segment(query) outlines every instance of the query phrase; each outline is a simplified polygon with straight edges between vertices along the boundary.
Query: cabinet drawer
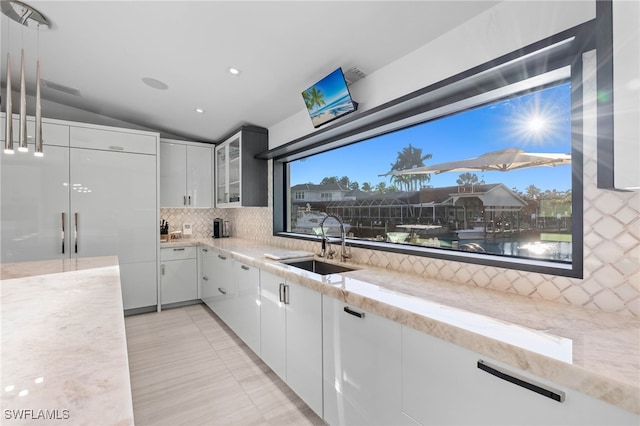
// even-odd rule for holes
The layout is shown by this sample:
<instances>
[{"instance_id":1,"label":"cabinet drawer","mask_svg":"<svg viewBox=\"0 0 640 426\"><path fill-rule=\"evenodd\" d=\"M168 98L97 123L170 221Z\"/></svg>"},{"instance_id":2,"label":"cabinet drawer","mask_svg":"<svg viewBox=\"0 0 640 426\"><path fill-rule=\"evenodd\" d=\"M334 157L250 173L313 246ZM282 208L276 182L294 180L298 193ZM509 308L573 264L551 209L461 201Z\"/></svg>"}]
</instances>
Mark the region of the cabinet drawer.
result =
<instances>
[{"instance_id":1,"label":"cabinet drawer","mask_svg":"<svg viewBox=\"0 0 640 426\"><path fill-rule=\"evenodd\" d=\"M70 143L71 147L128 152L146 154L156 154L157 137L150 135L130 133L114 130L95 129L70 126Z\"/></svg>"},{"instance_id":2,"label":"cabinet drawer","mask_svg":"<svg viewBox=\"0 0 640 426\"><path fill-rule=\"evenodd\" d=\"M190 247L161 248L161 261L177 260L188 259L196 258L197 253L195 245Z\"/></svg>"}]
</instances>

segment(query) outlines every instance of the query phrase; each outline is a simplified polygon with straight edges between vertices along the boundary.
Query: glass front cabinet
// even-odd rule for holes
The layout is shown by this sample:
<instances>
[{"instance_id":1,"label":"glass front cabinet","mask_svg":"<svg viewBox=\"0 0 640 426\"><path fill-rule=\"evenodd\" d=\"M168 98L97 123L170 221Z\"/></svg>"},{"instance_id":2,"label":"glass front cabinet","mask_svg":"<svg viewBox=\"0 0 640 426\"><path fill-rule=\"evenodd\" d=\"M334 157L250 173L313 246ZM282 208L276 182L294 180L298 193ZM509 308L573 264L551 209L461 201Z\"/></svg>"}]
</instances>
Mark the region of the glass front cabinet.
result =
<instances>
[{"instance_id":1,"label":"glass front cabinet","mask_svg":"<svg viewBox=\"0 0 640 426\"><path fill-rule=\"evenodd\" d=\"M255 159L255 155L268 150L268 134L266 129L249 126L244 126L216 147L215 152L216 178L216 206L220 208L248 206L267 206L267 160Z\"/></svg>"}]
</instances>

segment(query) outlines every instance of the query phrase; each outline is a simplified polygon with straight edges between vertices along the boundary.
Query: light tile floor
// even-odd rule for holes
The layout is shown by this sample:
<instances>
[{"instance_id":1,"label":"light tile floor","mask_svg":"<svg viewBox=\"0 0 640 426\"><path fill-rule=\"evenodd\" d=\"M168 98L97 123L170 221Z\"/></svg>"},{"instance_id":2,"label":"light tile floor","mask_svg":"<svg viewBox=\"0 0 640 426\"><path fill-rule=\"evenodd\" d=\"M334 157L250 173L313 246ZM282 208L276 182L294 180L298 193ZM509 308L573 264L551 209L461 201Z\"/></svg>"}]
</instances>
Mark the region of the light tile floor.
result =
<instances>
[{"instance_id":1,"label":"light tile floor","mask_svg":"<svg viewBox=\"0 0 640 426\"><path fill-rule=\"evenodd\" d=\"M132 316L125 317L135 425L324 425L323 421L213 313L202 304Z\"/></svg>"}]
</instances>

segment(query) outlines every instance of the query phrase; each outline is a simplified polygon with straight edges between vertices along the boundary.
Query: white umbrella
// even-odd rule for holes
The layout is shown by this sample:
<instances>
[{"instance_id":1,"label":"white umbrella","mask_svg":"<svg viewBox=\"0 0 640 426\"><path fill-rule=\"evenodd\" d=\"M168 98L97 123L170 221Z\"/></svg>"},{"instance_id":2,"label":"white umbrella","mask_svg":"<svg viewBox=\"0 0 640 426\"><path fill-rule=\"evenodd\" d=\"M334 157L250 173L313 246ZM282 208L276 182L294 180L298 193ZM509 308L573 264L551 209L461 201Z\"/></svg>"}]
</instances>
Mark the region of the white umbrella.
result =
<instances>
[{"instance_id":1,"label":"white umbrella","mask_svg":"<svg viewBox=\"0 0 640 426\"><path fill-rule=\"evenodd\" d=\"M559 153L528 153L521 149L511 148L502 150L486 153L478 157L437 164L398 171L394 171L387 174L394 176L400 175L421 174L437 174L445 172L484 171L496 170L497 171L506 171L532 167L539 167L543 166L550 167L561 165L571 164L571 155Z\"/></svg>"}]
</instances>

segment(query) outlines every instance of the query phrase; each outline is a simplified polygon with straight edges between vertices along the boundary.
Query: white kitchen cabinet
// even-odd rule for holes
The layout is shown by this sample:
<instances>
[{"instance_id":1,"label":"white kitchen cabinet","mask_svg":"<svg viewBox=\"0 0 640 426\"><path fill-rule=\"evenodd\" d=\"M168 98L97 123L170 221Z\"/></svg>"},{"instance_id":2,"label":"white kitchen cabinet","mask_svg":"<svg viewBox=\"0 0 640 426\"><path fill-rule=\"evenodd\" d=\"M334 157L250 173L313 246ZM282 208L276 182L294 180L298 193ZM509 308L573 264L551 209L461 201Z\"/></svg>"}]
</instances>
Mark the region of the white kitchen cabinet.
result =
<instances>
[{"instance_id":1,"label":"white kitchen cabinet","mask_svg":"<svg viewBox=\"0 0 640 426\"><path fill-rule=\"evenodd\" d=\"M317 414L322 417L323 412L322 375L322 295L317 292L292 282L287 282L283 279L267 272L261 271L260 289L261 349L261 358L279 377L283 379L296 394Z\"/></svg>"},{"instance_id":2,"label":"white kitchen cabinet","mask_svg":"<svg viewBox=\"0 0 640 426\"><path fill-rule=\"evenodd\" d=\"M266 129L249 126L245 126L215 148L216 192L216 207L267 206L267 164L265 160L256 159L255 155L268 149L268 138Z\"/></svg>"},{"instance_id":3,"label":"white kitchen cabinet","mask_svg":"<svg viewBox=\"0 0 640 426\"><path fill-rule=\"evenodd\" d=\"M1 218L1 262L11 262L100 256L118 256L124 306L125 310L157 305L157 264L158 223L156 146L158 142L157 134L83 125L52 120L46 127L56 130L47 133L43 122L44 157L33 157L33 149L28 153L2 154L1 161ZM98 149L79 148L90 145L94 140ZM154 154L135 153L136 149Z\"/></svg>"},{"instance_id":4,"label":"white kitchen cabinet","mask_svg":"<svg viewBox=\"0 0 640 426\"><path fill-rule=\"evenodd\" d=\"M552 383L506 365L489 359L474 352L406 326L402 326L402 408L405 413L423 425L456 425L463 424L486 425L583 425L587 424L594 425L638 425L638 416L602 401ZM490 374L478 367L479 359L500 369L507 374L519 376L524 382L535 383L553 392L566 394L564 401L560 402Z\"/></svg>"},{"instance_id":5,"label":"white kitchen cabinet","mask_svg":"<svg viewBox=\"0 0 640 426\"><path fill-rule=\"evenodd\" d=\"M230 314L225 321L230 327L256 354L260 355L260 271L256 268L237 261L233 261L233 276L235 293L230 302Z\"/></svg>"},{"instance_id":6,"label":"white kitchen cabinet","mask_svg":"<svg viewBox=\"0 0 640 426\"><path fill-rule=\"evenodd\" d=\"M191 301L198 299L197 268L197 256L196 247L177 247L173 248L161 248L161 305Z\"/></svg>"},{"instance_id":7,"label":"white kitchen cabinet","mask_svg":"<svg viewBox=\"0 0 640 426\"><path fill-rule=\"evenodd\" d=\"M218 254L206 247L199 247L198 258L198 297L208 306L212 309L212 303L216 293L214 286L214 278L215 270L214 268L215 260L212 258Z\"/></svg>"},{"instance_id":8,"label":"white kitchen cabinet","mask_svg":"<svg viewBox=\"0 0 640 426\"><path fill-rule=\"evenodd\" d=\"M355 307L333 298L323 295L323 365L324 387L324 420L331 425L410 425L416 423L401 412L401 327L398 323Z\"/></svg>"},{"instance_id":9,"label":"white kitchen cabinet","mask_svg":"<svg viewBox=\"0 0 640 426\"><path fill-rule=\"evenodd\" d=\"M160 147L160 207L197 207L208 208L213 207L213 146L209 144L193 143L169 140L161 140Z\"/></svg>"},{"instance_id":10,"label":"white kitchen cabinet","mask_svg":"<svg viewBox=\"0 0 640 426\"><path fill-rule=\"evenodd\" d=\"M207 277L207 286L202 289L205 293L203 300L224 322L228 324L233 315L233 299L235 296L235 285L233 265L233 261L230 257L215 250L207 249L210 251L203 258L207 264L202 266L204 272L202 277Z\"/></svg>"}]
</instances>

